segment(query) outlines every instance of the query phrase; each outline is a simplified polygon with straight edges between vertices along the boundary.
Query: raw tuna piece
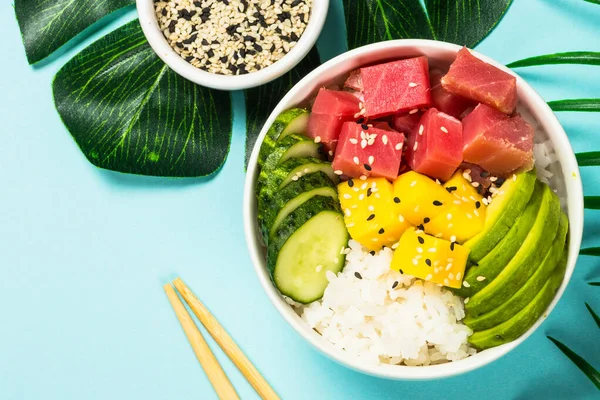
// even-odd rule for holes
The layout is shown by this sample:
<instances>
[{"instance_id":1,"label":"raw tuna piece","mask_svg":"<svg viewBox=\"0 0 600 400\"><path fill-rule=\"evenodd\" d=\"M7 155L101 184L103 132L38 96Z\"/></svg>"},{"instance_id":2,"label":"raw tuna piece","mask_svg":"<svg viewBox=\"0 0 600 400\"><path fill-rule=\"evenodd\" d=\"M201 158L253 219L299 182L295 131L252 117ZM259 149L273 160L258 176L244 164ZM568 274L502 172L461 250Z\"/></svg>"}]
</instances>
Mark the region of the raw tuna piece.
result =
<instances>
[{"instance_id":1,"label":"raw tuna piece","mask_svg":"<svg viewBox=\"0 0 600 400\"><path fill-rule=\"evenodd\" d=\"M440 111L459 119L460 119L465 111L471 107L475 107L476 103L463 97L452 94L445 90L440 83L441 79L444 75L444 72L438 69L430 70L430 78L432 106Z\"/></svg>"},{"instance_id":2,"label":"raw tuna piece","mask_svg":"<svg viewBox=\"0 0 600 400\"><path fill-rule=\"evenodd\" d=\"M422 116L421 112L411 114L407 114L395 115L391 117L392 125L397 131L404 133L408 135L414 128L419 122Z\"/></svg>"},{"instance_id":3,"label":"raw tuna piece","mask_svg":"<svg viewBox=\"0 0 600 400\"><path fill-rule=\"evenodd\" d=\"M448 74L441 78L441 83L444 89L453 94L465 97L490 106L502 112L510 114L514 111L517 101L516 82L516 78L508 73L473 56L467 48L464 48L459 51L455 60L451 65Z\"/></svg>"},{"instance_id":4,"label":"raw tuna piece","mask_svg":"<svg viewBox=\"0 0 600 400\"><path fill-rule=\"evenodd\" d=\"M343 87L355 90L359 92L363 90L362 75L361 77L360 69L356 69L351 72L346 80Z\"/></svg>"},{"instance_id":5,"label":"raw tuna piece","mask_svg":"<svg viewBox=\"0 0 600 400\"><path fill-rule=\"evenodd\" d=\"M395 61L368 67L360 68L363 86L365 115L370 118L377 118L397 114L424 107L429 107L431 103L428 62L425 56Z\"/></svg>"},{"instance_id":6,"label":"raw tuna piece","mask_svg":"<svg viewBox=\"0 0 600 400\"><path fill-rule=\"evenodd\" d=\"M349 93L341 91L337 91L321 88L315 100L309 120L307 128L307 135L312 138L317 142L323 143L325 150L331 152L330 155L334 153L341 126L344 122L353 120L355 115L359 112L359 100L353 95Z\"/></svg>"},{"instance_id":7,"label":"raw tuna piece","mask_svg":"<svg viewBox=\"0 0 600 400\"><path fill-rule=\"evenodd\" d=\"M407 142L408 147L405 156L410 167L415 171L443 181L448 180L456 170L462 161L463 128L460 121L433 108L425 112L419 123L412 131Z\"/></svg>"},{"instance_id":8,"label":"raw tuna piece","mask_svg":"<svg viewBox=\"0 0 600 400\"><path fill-rule=\"evenodd\" d=\"M483 104L479 104L468 116L463 119L464 135L463 157L465 161L479 165L491 174L504 177L513 172L530 170L533 166L533 139L534 131L532 127L518 115L510 117L495 110Z\"/></svg>"},{"instance_id":9,"label":"raw tuna piece","mask_svg":"<svg viewBox=\"0 0 600 400\"><path fill-rule=\"evenodd\" d=\"M404 136L392 130L384 130L373 127L363 128L367 126L351 122L345 122L342 127L332 166L336 173L342 173L349 177L356 178L362 176L383 177L393 181L398 175L401 159Z\"/></svg>"}]
</instances>

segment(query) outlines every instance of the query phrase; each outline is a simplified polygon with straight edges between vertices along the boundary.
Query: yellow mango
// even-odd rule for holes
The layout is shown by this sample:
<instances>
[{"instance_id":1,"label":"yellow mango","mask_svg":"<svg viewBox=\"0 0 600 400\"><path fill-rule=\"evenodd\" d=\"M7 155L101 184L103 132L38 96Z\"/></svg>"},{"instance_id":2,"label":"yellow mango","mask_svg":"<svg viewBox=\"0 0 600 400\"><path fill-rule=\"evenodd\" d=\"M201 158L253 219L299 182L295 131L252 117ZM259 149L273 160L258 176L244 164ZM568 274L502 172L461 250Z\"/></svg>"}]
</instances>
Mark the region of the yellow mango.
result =
<instances>
[{"instance_id":1,"label":"yellow mango","mask_svg":"<svg viewBox=\"0 0 600 400\"><path fill-rule=\"evenodd\" d=\"M385 246L390 246L398 241L406 229L411 226L399 213L393 199L393 186L384 178L368 178L364 180L351 180L347 182L343 182L338 185L338 196L343 211L346 226L352 238L360 243L369 250L378 250Z\"/></svg>"},{"instance_id":2,"label":"yellow mango","mask_svg":"<svg viewBox=\"0 0 600 400\"><path fill-rule=\"evenodd\" d=\"M414 225L426 224L426 223L449 209L455 199L455 197L448 193L444 187L428 177L413 171L410 171L399 176L395 181L393 185L396 204L399 212L404 218Z\"/></svg>"},{"instance_id":3,"label":"yellow mango","mask_svg":"<svg viewBox=\"0 0 600 400\"><path fill-rule=\"evenodd\" d=\"M455 288L461 288L470 250L464 247L446 240L433 237L413 228L409 228L404 233L394 254L390 268L412 276L445 286Z\"/></svg>"}]
</instances>

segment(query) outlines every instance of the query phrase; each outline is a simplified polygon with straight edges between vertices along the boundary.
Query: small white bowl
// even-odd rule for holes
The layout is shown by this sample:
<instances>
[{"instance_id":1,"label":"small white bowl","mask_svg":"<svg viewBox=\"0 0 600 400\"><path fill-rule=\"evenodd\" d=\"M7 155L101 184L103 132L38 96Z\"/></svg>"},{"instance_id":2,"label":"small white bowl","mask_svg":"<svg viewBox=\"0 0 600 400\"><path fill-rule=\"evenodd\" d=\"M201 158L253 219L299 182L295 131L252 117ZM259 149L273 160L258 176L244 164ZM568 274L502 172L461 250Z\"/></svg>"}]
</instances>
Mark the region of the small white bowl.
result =
<instances>
[{"instance_id":1,"label":"small white bowl","mask_svg":"<svg viewBox=\"0 0 600 400\"><path fill-rule=\"evenodd\" d=\"M304 32L296 45L282 59L259 71L241 75L232 76L209 73L193 66L176 53L170 45L159 27L153 0L136 0L136 4L140 23L143 31L150 45L159 57L175 72L186 79L202 86L222 90L240 90L259 86L269 82L281 76L293 68L305 57L315 44L324 24L328 12L329 0L314 0L309 21Z\"/></svg>"},{"instance_id":2,"label":"small white bowl","mask_svg":"<svg viewBox=\"0 0 600 400\"><path fill-rule=\"evenodd\" d=\"M562 174L563 180L558 194L567 199L564 207L568 213L570 224L568 263L564 280L551 304L543 315L524 335L512 342L480 352L463 360L430 366L361 365L356 359L335 347L308 326L283 299L270 280L256 219L256 203L254 190L258 173L257 160L259 149L269 127L281 112L292 107L305 104L307 99L320 87L331 83L341 76L360 66L395 59L425 55L433 62L449 65L461 47L453 44L427 40L397 40L377 43L346 52L319 67L294 86L275 108L261 131L250 159L245 185L243 212L246 238L252 261L260 281L270 300L285 319L303 338L330 358L356 371L384 378L414 380L442 378L464 373L484 366L513 350L535 331L559 301L572 275L581 243L583 227L583 194L578 165L566 134L556 117L543 99L521 78L505 67L487 57L474 52L477 57L508 72L517 77L518 95L521 104L528 109L552 142L560 164L556 172Z\"/></svg>"}]
</instances>

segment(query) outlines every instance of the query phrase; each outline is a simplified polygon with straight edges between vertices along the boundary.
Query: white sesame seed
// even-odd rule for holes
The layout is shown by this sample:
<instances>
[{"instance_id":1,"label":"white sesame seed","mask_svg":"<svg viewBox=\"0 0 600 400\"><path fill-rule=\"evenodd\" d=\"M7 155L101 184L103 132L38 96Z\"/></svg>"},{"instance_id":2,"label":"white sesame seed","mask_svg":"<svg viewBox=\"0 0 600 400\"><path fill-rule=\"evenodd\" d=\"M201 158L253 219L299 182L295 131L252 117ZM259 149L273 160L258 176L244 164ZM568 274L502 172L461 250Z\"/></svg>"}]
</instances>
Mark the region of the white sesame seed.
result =
<instances>
[{"instance_id":1,"label":"white sesame seed","mask_svg":"<svg viewBox=\"0 0 600 400\"><path fill-rule=\"evenodd\" d=\"M316 272L320 272L322 269L323 268L322 265L318 265L316 268Z\"/></svg>"},{"instance_id":2,"label":"white sesame seed","mask_svg":"<svg viewBox=\"0 0 600 400\"><path fill-rule=\"evenodd\" d=\"M412 261L413 265L416 265L414 266L418 265L418 260L415 258L413 258Z\"/></svg>"},{"instance_id":3,"label":"white sesame seed","mask_svg":"<svg viewBox=\"0 0 600 400\"><path fill-rule=\"evenodd\" d=\"M447 287L449 285L449 281L446 277L444 280L444 283Z\"/></svg>"},{"instance_id":4,"label":"white sesame seed","mask_svg":"<svg viewBox=\"0 0 600 400\"><path fill-rule=\"evenodd\" d=\"M441 126L440 130L445 133L448 133L448 131L446 127L442 126Z\"/></svg>"},{"instance_id":5,"label":"white sesame seed","mask_svg":"<svg viewBox=\"0 0 600 400\"><path fill-rule=\"evenodd\" d=\"M456 237L457 236L453 235L450 237L450 241L452 242L456 242Z\"/></svg>"},{"instance_id":6,"label":"white sesame seed","mask_svg":"<svg viewBox=\"0 0 600 400\"><path fill-rule=\"evenodd\" d=\"M413 146L413 151L416 151L418 147L418 142L415 141L414 145Z\"/></svg>"},{"instance_id":7,"label":"white sesame seed","mask_svg":"<svg viewBox=\"0 0 600 400\"><path fill-rule=\"evenodd\" d=\"M418 112L418 109L413 109L409 111L409 114L412 115Z\"/></svg>"},{"instance_id":8,"label":"white sesame seed","mask_svg":"<svg viewBox=\"0 0 600 400\"><path fill-rule=\"evenodd\" d=\"M470 298L468 297L464 299L464 304L467 304L469 302ZM467 287L470 287L468 286L464 285Z\"/></svg>"},{"instance_id":9,"label":"white sesame seed","mask_svg":"<svg viewBox=\"0 0 600 400\"><path fill-rule=\"evenodd\" d=\"M368 183L363 183L363 185L361 187L362 190L364 190L368 187Z\"/></svg>"},{"instance_id":10,"label":"white sesame seed","mask_svg":"<svg viewBox=\"0 0 600 400\"><path fill-rule=\"evenodd\" d=\"M368 161L369 165L372 165L374 162L374 156L370 155L372 156L369 156Z\"/></svg>"},{"instance_id":11,"label":"white sesame seed","mask_svg":"<svg viewBox=\"0 0 600 400\"><path fill-rule=\"evenodd\" d=\"M384 145L387 145L388 141L388 139L387 135L384 134L382 137L382 141Z\"/></svg>"},{"instance_id":12,"label":"white sesame seed","mask_svg":"<svg viewBox=\"0 0 600 400\"><path fill-rule=\"evenodd\" d=\"M321 138L320 136L316 136L314 139L315 144L316 143L320 143L321 142Z\"/></svg>"},{"instance_id":13,"label":"white sesame seed","mask_svg":"<svg viewBox=\"0 0 600 400\"><path fill-rule=\"evenodd\" d=\"M434 247L430 248L428 250L429 253L433 253L437 252L437 249Z\"/></svg>"},{"instance_id":14,"label":"white sesame seed","mask_svg":"<svg viewBox=\"0 0 600 400\"><path fill-rule=\"evenodd\" d=\"M467 218L472 219L473 218L472 214L468 213L466 214Z\"/></svg>"},{"instance_id":15,"label":"white sesame seed","mask_svg":"<svg viewBox=\"0 0 600 400\"><path fill-rule=\"evenodd\" d=\"M423 135L424 129L424 125L420 125L418 133L419 135Z\"/></svg>"},{"instance_id":16,"label":"white sesame seed","mask_svg":"<svg viewBox=\"0 0 600 400\"><path fill-rule=\"evenodd\" d=\"M351 215L351 211L348 207L345 211L345 215L348 217L352 216Z\"/></svg>"},{"instance_id":17,"label":"white sesame seed","mask_svg":"<svg viewBox=\"0 0 600 400\"><path fill-rule=\"evenodd\" d=\"M449 271L452 267L452 263L448 263L445 269L447 271Z\"/></svg>"},{"instance_id":18,"label":"white sesame seed","mask_svg":"<svg viewBox=\"0 0 600 400\"><path fill-rule=\"evenodd\" d=\"M367 179L367 176L365 175L361 175L359 179L364 181L365 180Z\"/></svg>"},{"instance_id":19,"label":"white sesame seed","mask_svg":"<svg viewBox=\"0 0 600 400\"><path fill-rule=\"evenodd\" d=\"M358 142L359 141L355 138L351 138L350 137L349 142L353 144L357 144Z\"/></svg>"},{"instance_id":20,"label":"white sesame seed","mask_svg":"<svg viewBox=\"0 0 600 400\"><path fill-rule=\"evenodd\" d=\"M446 217L447 217L447 220L451 220L452 218L452 214L450 213L448 213Z\"/></svg>"},{"instance_id":21,"label":"white sesame seed","mask_svg":"<svg viewBox=\"0 0 600 400\"><path fill-rule=\"evenodd\" d=\"M374 206L373 205L369 205L368 208L369 211L374 211Z\"/></svg>"},{"instance_id":22,"label":"white sesame seed","mask_svg":"<svg viewBox=\"0 0 600 400\"><path fill-rule=\"evenodd\" d=\"M403 223L405 222L405 218L401 215L399 215L399 220L402 224Z\"/></svg>"},{"instance_id":23,"label":"white sesame seed","mask_svg":"<svg viewBox=\"0 0 600 400\"><path fill-rule=\"evenodd\" d=\"M395 149L396 150L398 151L402 149L402 145L403 144L400 143L396 144Z\"/></svg>"},{"instance_id":24,"label":"white sesame seed","mask_svg":"<svg viewBox=\"0 0 600 400\"><path fill-rule=\"evenodd\" d=\"M411 181L410 187L414 187L417 183L417 181L413 181L412 183Z\"/></svg>"},{"instance_id":25,"label":"white sesame seed","mask_svg":"<svg viewBox=\"0 0 600 400\"><path fill-rule=\"evenodd\" d=\"M470 286L470 285L467 281L463 281L463 286L467 288L471 287Z\"/></svg>"},{"instance_id":26,"label":"white sesame seed","mask_svg":"<svg viewBox=\"0 0 600 400\"><path fill-rule=\"evenodd\" d=\"M476 209L472 212L474 212L475 216L479 217L480 215L477 209Z\"/></svg>"},{"instance_id":27,"label":"white sesame seed","mask_svg":"<svg viewBox=\"0 0 600 400\"><path fill-rule=\"evenodd\" d=\"M333 151L331 150L328 151L329 156L333 156Z\"/></svg>"},{"instance_id":28,"label":"white sesame seed","mask_svg":"<svg viewBox=\"0 0 600 400\"><path fill-rule=\"evenodd\" d=\"M350 199L353 197L349 194L346 193L343 195L344 199Z\"/></svg>"},{"instance_id":29,"label":"white sesame seed","mask_svg":"<svg viewBox=\"0 0 600 400\"><path fill-rule=\"evenodd\" d=\"M462 273L460 272L459 271L456 275L456 280L460 280L462 276Z\"/></svg>"},{"instance_id":30,"label":"white sesame seed","mask_svg":"<svg viewBox=\"0 0 600 400\"><path fill-rule=\"evenodd\" d=\"M512 180L515 181L517 180L517 178L516 174L513 174L512 176Z\"/></svg>"},{"instance_id":31,"label":"white sesame seed","mask_svg":"<svg viewBox=\"0 0 600 400\"><path fill-rule=\"evenodd\" d=\"M483 276L479 276L475 279L477 279L477 281L481 282L485 280L486 278Z\"/></svg>"},{"instance_id":32,"label":"white sesame seed","mask_svg":"<svg viewBox=\"0 0 600 400\"><path fill-rule=\"evenodd\" d=\"M478 182L472 182L471 185L476 188L480 186L480 183Z\"/></svg>"},{"instance_id":33,"label":"white sesame seed","mask_svg":"<svg viewBox=\"0 0 600 400\"><path fill-rule=\"evenodd\" d=\"M354 163L358 165L360 164L359 158L356 156L354 156L353 159Z\"/></svg>"},{"instance_id":34,"label":"white sesame seed","mask_svg":"<svg viewBox=\"0 0 600 400\"><path fill-rule=\"evenodd\" d=\"M299 179L300 178L296 175L292 177L293 182L294 181L298 181Z\"/></svg>"},{"instance_id":35,"label":"white sesame seed","mask_svg":"<svg viewBox=\"0 0 600 400\"><path fill-rule=\"evenodd\" d=\"M425 278L426 281L428 281L432 279L432 274L428 274Z\"/></svg>"},{"instance_id":36,"label":"white sesame seed","mask_svg":"<svg viewBox=\"0 0 600 400\"><path fill-rule=\"evenodd\" d=\"M418 253L422 253L423 251L424 250L420 247L417 247L416 250Z\"/></svg>"},{"instance_id":37,"label":"white sesame seed","mask_svg":"<svg viewBox=\"0 0 600 400\"><path fill-rule=\"evenodd\" d=\"M492 176L488 179L492 182L496 182L498 178L494 176Z\"/></svg>"},{"instance_id":38,"label":"white sesame seed","mask_svg":"<svg viewBox=\"0 0 600 400\"><path fill-rule=\"evenodd\" d=\"M459 205L463 203L459 200L454 200L453 203Z\"/></svg>"},{"instance_id":39,"label":"white sesame seed","mask_svg":"<svg viewBox=\"0 0 600 400\"><path fill-rule=\"evenodd\" d=\"M412 88L413 88L417 86L417 83L413 82L411 82L407 85Z\"/></svg>"},{"instance_id":40,"label":"white sesame seed","mask_svg":"<svg viewBox=\"0 0 600 400\"><path fill-rule=\"evenodd\" d=\"M355 223L353 222L346 224L346 227L349 228L354 227L355 225Z\"/></svg>"},{"instance_id":41,"label":"white sesame seed","mask_svg":"<svg viewBox=\"0 0 600 400\"><path fill-rule=\"evenodd\" d=\"M334 174L339 175L343 175L343 171L341 170L336 170L335 169Z\"/></svg>"},{"instance_id":42,"label":"white sesame seed","mask_svg":"<svg viewBox=\"0 0 600 400\"><path fill-rule=\"evenodd\" d=\"M419 205L416 205L414 209L414 212L418 212L419 210Z\"/></svg>"},{"instance_id":43,"label":"white sesame seed","mask_svg":"<svg viewBox=\"0 0 600 400\"><path fill-rule=\"evenodd\" d=\"M366 139L362 139L361 142L361 147L362 149L366 148L366 147L368 143Z\"/></svg>"},{"instance_id":44,"label":"white sesame seed","mask_svg":"<svg viewBox=\"0 0 600 400\"><path fill-rule=\"evenodd\" d=\"M365 195L364 194L360 194L358 198L360 202L361 201L364 199Z\"/></svg>"}]
</instances>

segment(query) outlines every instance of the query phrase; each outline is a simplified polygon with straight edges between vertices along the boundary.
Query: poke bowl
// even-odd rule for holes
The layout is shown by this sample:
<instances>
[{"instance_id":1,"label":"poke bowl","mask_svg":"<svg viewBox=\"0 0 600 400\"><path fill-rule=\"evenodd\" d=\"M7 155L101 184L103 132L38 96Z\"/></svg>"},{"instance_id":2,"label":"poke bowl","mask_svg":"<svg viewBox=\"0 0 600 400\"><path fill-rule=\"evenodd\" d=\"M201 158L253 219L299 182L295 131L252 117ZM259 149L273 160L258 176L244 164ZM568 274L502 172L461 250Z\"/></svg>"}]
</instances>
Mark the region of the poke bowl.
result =
<instances>
[{"instance_id":1,"label":"poke bowl","mask_svg":"<svg viewBox=\"0 0 600 400\"><path fill-rule=\"evenodd\" d=\"M581 242L583 227L583 195L578 166L566 133L544 100L520 77L493 60L459 45L427 40L397 40L373 44L344 53L320 66L295 85L275 108L260 133L249 161L244 193L244 227L250 255L261 285L280 314L304 339L331 359L359 372L390 379L434 379L460 374L482 367L515 349L540 326L559 300L572 276Z\"/></svg>"}]
</instances>

